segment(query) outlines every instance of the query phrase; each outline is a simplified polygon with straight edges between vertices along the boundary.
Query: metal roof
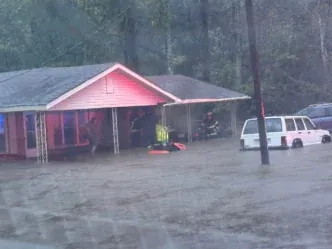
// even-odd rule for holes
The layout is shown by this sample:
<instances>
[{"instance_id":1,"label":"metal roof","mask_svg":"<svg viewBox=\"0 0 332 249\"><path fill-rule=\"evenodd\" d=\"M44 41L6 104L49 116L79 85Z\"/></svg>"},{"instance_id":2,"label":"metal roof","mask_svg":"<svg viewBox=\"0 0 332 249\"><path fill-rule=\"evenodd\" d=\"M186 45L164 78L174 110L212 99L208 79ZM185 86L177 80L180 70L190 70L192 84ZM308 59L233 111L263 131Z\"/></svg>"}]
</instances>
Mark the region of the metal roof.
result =
<instances>
[{"instance_id":1,"label":"metal roof","mask_svg":"<svg viewBox=\"0 0 332 249\"><path fill-rule=\"evenodd\" d=\"M108 64L90 65L71 67L42 68L12 72L0 73L0 107L3 108L30 106L36 107L40 106L44 106L67 92L115 65L115 63L106 63Z\"/></svg>"},{"instance_id":2,"label":"metal roof","mask_svg":"<svg viewBox=\"0 0 332 249\"><path fill-rule=\"evenodd\" d=\"M183 100L183 103L190 102L190 100L197 103L202 102L210 102L224 100L250 99L250 97L246 95L227 89L202 81L181 75L163 75L161 76L147 76L146 78L150 81L155 84L159 87L177 97Z\"/></svg>"}]
</instances>

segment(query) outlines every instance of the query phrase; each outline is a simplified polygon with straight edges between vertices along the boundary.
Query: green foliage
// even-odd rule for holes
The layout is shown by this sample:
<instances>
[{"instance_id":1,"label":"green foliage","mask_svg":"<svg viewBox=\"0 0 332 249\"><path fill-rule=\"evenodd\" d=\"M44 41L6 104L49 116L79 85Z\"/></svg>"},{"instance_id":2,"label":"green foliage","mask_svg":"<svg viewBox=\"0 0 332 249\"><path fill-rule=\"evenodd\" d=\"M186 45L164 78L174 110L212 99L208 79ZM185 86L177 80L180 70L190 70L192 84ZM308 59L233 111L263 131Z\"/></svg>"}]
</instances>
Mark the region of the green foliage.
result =
<instances>
[{"instance_id":1,"label":"green foliage","mask_svg":"<svg viewBox=\"0 0 332 249\"><path fill-rule=\"evenodd\" d=\"M209 0L209 57L202 56L201 13L203 1L195 0L172 1L168 0L71 0L0 0L0 71L5 71L44 66L61 66L100 63L111 61L127 61L138 66L143 74L162 74L167 71L165 38L167 31L172 34L172 63L175 73L199 78L206 66L200 58L209 58L209 67L211 82L218 85L245 93L253 97L253 85L247 39L246 18L244 8L244 0ZM287 1L255 1L255 17L258 48L260 57L261 79L265 104L267 112L290 113L306 105L317 102L332 101L332 83L328 74L331 70L332 30L331 1L305 0L307 1L291 0ZM322 57L322 51L327 53L327 62L325 71ZM225 105L208 106L222 111Z\"/></svg>"}]
</instances>

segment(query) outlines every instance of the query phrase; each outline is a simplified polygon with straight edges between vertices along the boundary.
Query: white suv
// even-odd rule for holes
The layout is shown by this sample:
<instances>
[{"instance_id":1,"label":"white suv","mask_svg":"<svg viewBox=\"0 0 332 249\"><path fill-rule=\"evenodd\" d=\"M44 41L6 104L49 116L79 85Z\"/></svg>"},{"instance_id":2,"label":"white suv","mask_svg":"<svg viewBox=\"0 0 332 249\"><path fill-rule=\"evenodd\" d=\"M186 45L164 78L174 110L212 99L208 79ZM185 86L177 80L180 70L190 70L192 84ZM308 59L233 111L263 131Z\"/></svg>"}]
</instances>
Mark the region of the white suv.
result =
<instances>
[{"instance_id":1,"label":"white suv","mask_svg":"<svg viewBox=\"0 0 332 249\"><path fill-rule=\"evenodd\" d=\"M329 131L316 128L312 121L307 116L273 116L269 117L266 117L265 120L268 144L268 148L282 148L286 149L291 148L296 148L314 144L331 142L331 137ZM258 149L260 146L258 130L257 119L247 119L242 130L240 141L241 146L241 150L252 149Z\"/></svg>"}]
</instances>

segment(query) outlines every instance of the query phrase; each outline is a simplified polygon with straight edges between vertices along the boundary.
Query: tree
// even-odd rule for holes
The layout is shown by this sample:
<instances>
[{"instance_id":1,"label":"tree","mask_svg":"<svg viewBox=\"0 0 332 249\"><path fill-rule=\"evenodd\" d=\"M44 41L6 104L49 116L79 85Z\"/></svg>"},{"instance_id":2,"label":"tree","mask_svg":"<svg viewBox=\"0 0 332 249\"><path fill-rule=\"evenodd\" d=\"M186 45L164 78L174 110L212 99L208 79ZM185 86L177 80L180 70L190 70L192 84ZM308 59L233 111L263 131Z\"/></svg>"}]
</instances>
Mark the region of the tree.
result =
<instances>
[{"instance_id":1,"label":"tree","mask_svg":"<svg viewBox=\"0 0 332 249\"><path fill-rule=\"evenodd\" d=\"M201 52L202 74L202 79L205 81L209 82L210 80L210 55L209 34L209 13L210 7L209 0L200 0L200 30L201 48Z\"/></svg>"},{"instance_id":2,"label":"tree","mask_svg":"<svg viewBox=\"0 0 332 249\"><path fill-rule=\"evenodd\" d=\"M57 66L101 63L116 61L122 62L132 69L143 74L182 74L205 80L217 85L251 94L252 80L250 69L243 0L182 0L178 1L164 0L157 1L147 0L70 0L0 0L0 71L5 71L44 66ZM332 43L331 35L332 31L330 0L300 0L277 1L255 1L255 15L257 27L257 40L260 52L262 88L267 112L282 113L290 113L311 103L326 101L331 101L332 95L330 75Z\"/></svg>"}]
</instances>

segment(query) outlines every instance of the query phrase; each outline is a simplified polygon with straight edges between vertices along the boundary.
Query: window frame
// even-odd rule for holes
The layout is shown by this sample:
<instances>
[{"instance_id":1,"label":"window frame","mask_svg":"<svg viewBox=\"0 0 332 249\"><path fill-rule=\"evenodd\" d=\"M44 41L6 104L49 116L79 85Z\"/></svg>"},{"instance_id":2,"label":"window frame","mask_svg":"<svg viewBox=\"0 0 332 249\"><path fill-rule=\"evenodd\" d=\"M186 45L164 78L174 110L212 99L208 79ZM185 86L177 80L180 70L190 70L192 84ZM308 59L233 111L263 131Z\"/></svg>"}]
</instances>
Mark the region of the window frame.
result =
<instances>
[{"instance_id":1,"label":"window frame","mask_svg":"<svg viewBox=\"0 0 332 249\"><path fill-rule=\"evenodd\" d=\"M280 117L270 117L265 119L265 126L266 132L267 134L274 133L279 133L284 131L283 119ZM244 135L248 135L259 134L258 123L257 119L249 119L251 120L247 120L243 128L242 134ZM280 130L276 131L274 131L268 130L267 123L271 120L279 120L280 122ZM258 132L252 133L246 133L247 127L249 122L250 123L252 122L256 125L255 130Z\"/></svg>"},{"instance_id":2,"label":"window frame","mask_svg":"<svg viewBox=\"0 0 332 249\"><path fill-rule=\"evenodd\" d=\"M315 126L312 121L308 118L303 118L303 122L306 128L306 130L314 130L315 128ZM305 121L306 120L312 125L312 129L308 129L307 125Z\"/></svg>"},{"instance_id":3,"label":"window frame","mask_svg":"<svg viewBox=\"0 0 332 249\"><path fill-rule=\"evenodd\" d=\"M70 112L74 112L75 126L75 143L73 144L66 144L65 135L64 130L65 132L64 121L64 116L65 112L64 111L59 113L61 121L62 142L62 144L60 145L56 145L54 142L54 148L58 149L60 148L64 148L76 146L84 146L88 144L89 143L88 140L82 141L81 142L80 135L80 128L82 128L82 127L79 123L79 112L85 112L85 121L86 123L89 119L89 110L74 110ZM54 129L53 127L53 135L54 133L55 127Z\"/></svg>"},{"instance_id":4,"label":"window frame","mask_svg":"<svg viewBox=\"0 0 332 249\"><path fill-rule=\"evenodd\" d=\"M297 117L299 118L294 118L295 123L296 125L297 131L306 131L306 127L302 117ZM296 121L297 120L301 120L301 121L303 125L304 129L299 129L298 125Z\"/></svg>"},{"instance_id":5,"label":"window frame","mask_svg":"<svg viewBox=\"0 0 332 249\"><path fill-rule=\"evenodd\" d=\"M286 132L290 132L297 131L297 128L296 123L294 119L295 118L285 118L285 128ZM294 126L294 130L288 130L287 127L287 123L288 119L290 122L291 120Z\"/></svg>"},{"instance_id":6,"label":"window frame","mask_svg":"<svg viewBox=\"0 0 332 249\"><path fill-rule=\"evenodd\" d=\"M113 79L106 77L104 77L104 80L106 88L106 94L113 94L114 92L114 84Z\"/></svg>"}]
</instances>

